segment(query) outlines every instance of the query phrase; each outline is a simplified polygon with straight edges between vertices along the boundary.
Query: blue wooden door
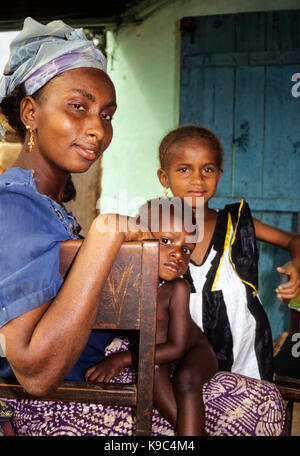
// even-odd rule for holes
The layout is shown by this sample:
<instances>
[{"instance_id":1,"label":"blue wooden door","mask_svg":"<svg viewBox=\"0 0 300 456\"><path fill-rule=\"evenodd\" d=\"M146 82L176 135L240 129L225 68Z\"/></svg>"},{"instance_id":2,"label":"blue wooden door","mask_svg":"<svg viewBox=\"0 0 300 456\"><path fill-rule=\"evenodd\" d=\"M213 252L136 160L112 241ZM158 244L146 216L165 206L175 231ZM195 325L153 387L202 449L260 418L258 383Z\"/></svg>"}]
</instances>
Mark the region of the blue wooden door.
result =
<instances>
[{"instance_id":1,"label":"blue wooden door","mask_svg":"<svg viewBox=\"0 0 300 456\"><path fill-rule=\"evenodd\" d=\"M210 207L219 208L243 198L249 203L253 216L267 223L296 233L297 213L300 209L299 182L300 176L300 98L293 96L297 91L292 76L300 71L300 10L288 11L209 16L183 19L181 23L181 72L180 95L180 124L195 123L206 126L216 132L221 139L225 149L224 173L217 192ZM288 327L288 310L278 302L274 291L279 282L276 267L289 260L289 255L286 251L267 244L259 243L260 257L260 295L270 320L274 340Z\"/></svg>"}]
</instances>

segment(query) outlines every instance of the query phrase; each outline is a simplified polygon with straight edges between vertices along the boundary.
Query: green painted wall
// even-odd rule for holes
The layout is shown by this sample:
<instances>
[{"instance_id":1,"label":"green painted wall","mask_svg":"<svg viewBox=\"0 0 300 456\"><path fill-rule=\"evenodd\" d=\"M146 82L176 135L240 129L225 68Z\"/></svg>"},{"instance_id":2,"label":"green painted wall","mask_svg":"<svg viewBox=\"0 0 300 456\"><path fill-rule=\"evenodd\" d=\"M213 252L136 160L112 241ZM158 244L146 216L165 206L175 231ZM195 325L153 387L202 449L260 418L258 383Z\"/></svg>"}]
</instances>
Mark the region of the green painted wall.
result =
<instances>
[{"instance_id":1,"label":"green painted wall","mask_svg":"<svg viewBox=\"0 0 300 456\"><path fill-rule=\"evenodd\" d=\"M101 211L115 211L134 215L139 204L144 200L164 194L156 176L158 165L157 152L160 139L179 122L179 63L180 37L179 22L181 17L282 9L293 9L300 8L300 0L294 0L177 0L162 8L145 20L141 25L122 27L116 32L108 32L108 71L116 87L118 108L114 121L114 137L111 145L104 155L103 162L101 205Z\"/></svg>"}]
</instances>

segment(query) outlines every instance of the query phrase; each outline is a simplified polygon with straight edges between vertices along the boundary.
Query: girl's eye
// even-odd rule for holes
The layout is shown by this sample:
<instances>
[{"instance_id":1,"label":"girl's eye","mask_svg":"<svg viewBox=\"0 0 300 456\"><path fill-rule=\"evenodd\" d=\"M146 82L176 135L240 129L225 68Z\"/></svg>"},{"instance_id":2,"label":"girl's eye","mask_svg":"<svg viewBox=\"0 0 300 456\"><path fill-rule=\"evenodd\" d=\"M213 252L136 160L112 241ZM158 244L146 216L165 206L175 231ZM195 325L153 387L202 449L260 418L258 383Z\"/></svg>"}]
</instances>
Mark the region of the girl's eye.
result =
<instances>
[{"instance_id":1,"label":"girl's eye","mask_svg":"<svg viewBox=\"0 0 300 456\"><path fill-rule=\"evenodd\" d=\"M203 169L203 172L206 173L211 173L215 172L214 168L211 167L207 167Z\"/></svg>"},{"instance_id":2,"label":"girl's eye","mask_svg":"<svg viewBox=\"0 0 300 456\"><path fill-rule=\"evenodd\" d=\"M185 173L189 170L188 169L187 167L181 167L183 168L179 168L179 172L184 173Z\"/></svg>"},{"instance_id":3,"label":"girl's eye","mask_svg":"<svg viewBox=\"0 0 300 456\"><path fill-rule=\"evenodd\" d=\"M182 250L184 254L190 255L191 254L191 250L189 248L185 247L184 246Z\"/></svg>"},{"instance_id":4,"label":"girl's eye","mask_svg":"<svg viewBox=\"0 0 300 456\"><path fill-rule=\"evenodd\" d=\"M171 241L167 238L163 238L162 237L161 242L166 245L169 244L170 244Z\"/></svg>"}]
</instances>

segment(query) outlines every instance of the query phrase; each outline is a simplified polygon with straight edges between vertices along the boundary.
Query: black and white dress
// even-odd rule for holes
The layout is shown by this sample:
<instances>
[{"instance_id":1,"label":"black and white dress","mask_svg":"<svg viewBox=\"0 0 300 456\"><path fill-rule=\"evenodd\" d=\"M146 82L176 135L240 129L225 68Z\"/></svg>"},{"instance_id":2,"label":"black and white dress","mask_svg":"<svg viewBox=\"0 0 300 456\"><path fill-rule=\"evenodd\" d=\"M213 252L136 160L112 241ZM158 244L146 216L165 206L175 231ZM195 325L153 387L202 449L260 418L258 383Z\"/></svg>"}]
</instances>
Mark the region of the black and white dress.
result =
<instances>
[{"instance_id":1,"label":"black and white dress","mask_svg":"<svg viewBox=\"0 0 300 456\"><path fill-rule=\"evenodd\" d=\"M258 379L273 380L273 351L271 330L268 319L258 295L258 253L253 222L249 205L242 199L239 203L228 205L218 212L215 230L209 247L201 266L191 262L185 277L191 285L190 310L192 318L208 337L215 351L219 364L219 370L230 371Z\"/></svg>"}]
</instances>

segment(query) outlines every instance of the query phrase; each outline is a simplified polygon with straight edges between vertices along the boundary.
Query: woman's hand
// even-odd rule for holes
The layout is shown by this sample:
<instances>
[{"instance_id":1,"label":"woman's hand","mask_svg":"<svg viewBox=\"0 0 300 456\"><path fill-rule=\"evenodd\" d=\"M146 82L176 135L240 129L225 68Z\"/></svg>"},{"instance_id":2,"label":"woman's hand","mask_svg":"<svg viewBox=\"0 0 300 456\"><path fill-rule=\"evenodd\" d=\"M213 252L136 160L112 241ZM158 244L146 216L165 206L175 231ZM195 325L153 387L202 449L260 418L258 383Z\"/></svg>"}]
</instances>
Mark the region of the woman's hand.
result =
<instances>
[{"instance_id":1,"label":"woman's hand","mask_svg":"<svg viewBox=\"0 0 300 456\"><path fill-rule=\"evenodd\" d=\"M277 297L282 301L286 301L294 299L297 297L300 291L300 275L298 269L294 266L293 262L289 262L282 266L277 268L278 273L281 275L286 275L290 278L288 281L279 285L276 289Z\"/></svg>"},{"instance_id":2,"label":"woman's hand","mask_svg":"<svg viewBox=\"0 0 300 456\"><path fill-rule=\"evenodd\" d=\"M139 218L126 216L112 213L106 214L100 214L94 221L96 229L100 232L122 233L124 237L124 242L129 241L139 241L145 239L153 239L153 235L149 230L147 226L141 224Z\"/></svg>"},{"instance_id":3,"label":"woman's hand","mask_svg":"<svg viewBox=\"0 0 300 456\"><path fill-rule=\"evenodd\" d=\"M85 381L107 383L121 372L129 365L128 360L127 351L121 352L113 354L94 366L90 367L85 373Z\"/></svg>"}]
</instances>

